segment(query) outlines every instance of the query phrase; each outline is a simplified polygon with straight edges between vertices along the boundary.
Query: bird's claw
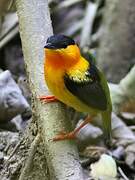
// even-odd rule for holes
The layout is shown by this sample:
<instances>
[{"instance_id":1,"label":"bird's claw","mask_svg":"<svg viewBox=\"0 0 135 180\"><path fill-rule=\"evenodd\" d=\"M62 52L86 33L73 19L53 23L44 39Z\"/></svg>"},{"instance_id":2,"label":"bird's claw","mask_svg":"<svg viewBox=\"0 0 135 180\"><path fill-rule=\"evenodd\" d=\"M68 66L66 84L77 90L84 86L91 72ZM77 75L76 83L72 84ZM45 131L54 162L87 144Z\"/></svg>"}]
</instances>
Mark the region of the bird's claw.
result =
<instances>
[{"instance_id":1,"label":"bird's claw","mask_svg":"<svg viewBox=\"0 0 135 180\"><path fill-rule=\"evenodd\" d=\"M58 101L58 99L53 95L48 95L46 96L42 96L38 97L39 100L45 103L54 102Z\"/></svg>"},{"instance_id":2,"label":"bird's claw","mask_svg":"<svg viewBox=\"0 0 135 180\"><path fill-rule=\"evenodd\" d=\"M68 140L75 139L76 138L75 135L74 131L73 131L69 133L63 132L63 131L51 140L55 141Z\"/></svg>"}]
</instances>

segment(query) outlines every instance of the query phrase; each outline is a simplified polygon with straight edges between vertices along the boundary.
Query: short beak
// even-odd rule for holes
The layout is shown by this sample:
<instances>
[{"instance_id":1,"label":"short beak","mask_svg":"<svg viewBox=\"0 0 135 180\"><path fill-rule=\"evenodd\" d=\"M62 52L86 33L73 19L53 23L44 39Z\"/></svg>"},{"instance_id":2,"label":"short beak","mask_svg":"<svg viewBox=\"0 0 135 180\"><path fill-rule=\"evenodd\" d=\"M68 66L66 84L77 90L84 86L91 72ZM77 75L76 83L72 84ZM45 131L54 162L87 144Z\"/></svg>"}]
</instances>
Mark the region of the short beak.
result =
<instances>
[{"instance_id":1,"label":"short beak","mask_svg":"<svg viewBox=\"0 0 135 180\"><path fill-rule=\"evenodd\" d=\"M44 48L51 49L52 45L51 43L46 43L46 46L45 44Z\"/></svg>"},{"instance_id":2,"label":"short beak","mask_svg":"<svg viewBox=\"0 0 135 180\"><path fill-rule=\"evenodd\" d=\"M51 49L56 50L57 48L51 43L46 43L46 46L45 44L44 48L49 49Z\"/></svg>"}]
</instances>

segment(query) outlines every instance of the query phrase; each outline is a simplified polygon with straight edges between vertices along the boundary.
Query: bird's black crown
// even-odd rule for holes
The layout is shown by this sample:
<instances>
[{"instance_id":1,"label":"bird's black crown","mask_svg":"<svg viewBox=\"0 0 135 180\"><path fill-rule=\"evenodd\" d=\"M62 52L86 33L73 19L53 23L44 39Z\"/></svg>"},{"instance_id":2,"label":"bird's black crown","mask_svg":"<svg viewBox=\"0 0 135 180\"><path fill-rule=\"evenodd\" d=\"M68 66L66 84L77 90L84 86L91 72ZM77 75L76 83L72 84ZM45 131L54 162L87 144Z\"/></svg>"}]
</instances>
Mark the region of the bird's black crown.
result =
<instances>
[{"instance_id":1,"label":"bird's black crown","mask_svg":"<svg viewBox=\"0 0 135 180\"><path fill-rule=\"evenodd\" d=\"M75 43L75 41L71 38L67 36L63 35L59 34L61 35L53 35L48 38L46 42L46 46L45 44L44 48L53 49L58 49L65 48L70 45L74 45Z\"/></svg>"}]
</instances>

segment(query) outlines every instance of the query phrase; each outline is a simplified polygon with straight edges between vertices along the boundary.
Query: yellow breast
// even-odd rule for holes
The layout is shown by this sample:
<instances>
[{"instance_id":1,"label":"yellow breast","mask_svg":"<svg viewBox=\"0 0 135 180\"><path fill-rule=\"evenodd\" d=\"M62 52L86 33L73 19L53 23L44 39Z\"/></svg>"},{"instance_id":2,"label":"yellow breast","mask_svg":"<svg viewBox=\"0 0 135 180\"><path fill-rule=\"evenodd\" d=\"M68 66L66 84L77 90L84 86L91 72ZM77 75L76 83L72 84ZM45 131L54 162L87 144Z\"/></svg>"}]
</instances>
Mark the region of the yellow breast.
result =
<instances>
[{"instance_id":1,"label":"yellow breast","mask_svg":"<svg viewBox=\"0 0 135 180\"><path fill-rule=\"evenodd\" d=\"M83 112L89 112L93 114L97 113L97 111L96 111L82 102L75 96L71 93L69 92L64 83L64 77L65 73L67 73L72 76L77 76L81 78L82 78L82 74L85 72L89 65L87 61L81 62L83 61L78 61L82 63L79 63L77 64L73 67L67 70L66 69L57 68L53 66L50 64L48 59L46 59L45 64L45 79L48 87L52 93L54 95L62 102L72 107L78 111Z\"/></svg>"}]
</instances>

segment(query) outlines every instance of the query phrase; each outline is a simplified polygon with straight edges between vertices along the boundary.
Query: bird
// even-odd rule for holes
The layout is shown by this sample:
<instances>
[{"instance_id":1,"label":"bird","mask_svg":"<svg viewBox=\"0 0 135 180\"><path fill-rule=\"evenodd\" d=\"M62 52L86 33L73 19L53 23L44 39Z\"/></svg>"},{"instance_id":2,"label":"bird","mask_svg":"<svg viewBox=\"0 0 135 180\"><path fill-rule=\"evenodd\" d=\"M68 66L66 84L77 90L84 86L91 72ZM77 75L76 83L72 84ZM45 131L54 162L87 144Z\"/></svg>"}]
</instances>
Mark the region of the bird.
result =
<instances>
[{"instance_id":1,"label":"bird","mask_svg":"<svg viewBox=\"0 0 135 180\"><path fill-rule=\"evenodd\" d=\"M112 105L110 96L110 92L108 86L107 81L102 71L95 65L92 54L89 56L82 54L80 48L72 38L62 34L56 34L58 35L53 35L48 38L45 44L44 49L45 53L44 70L44 74L46 83L49 89L53 95L43 96L40 97L40 100L46 102L53 102L58 100L80 112L84 112L88 113L88 115L80 126L74 130L68 133L64 132L59 133L56 137L53 138L53 141L56 141L68 139L74 139L79 131L83 127L88 123L96 116L100 113L103 123L104 137L108 143L111 138L111 121Z\"/></svg>"}]
</instances>

